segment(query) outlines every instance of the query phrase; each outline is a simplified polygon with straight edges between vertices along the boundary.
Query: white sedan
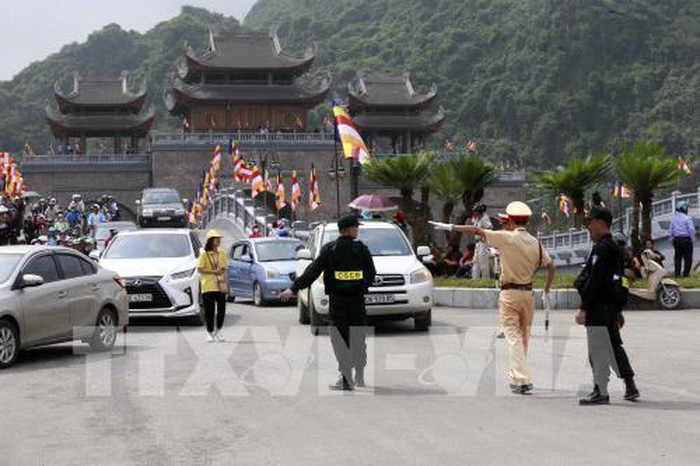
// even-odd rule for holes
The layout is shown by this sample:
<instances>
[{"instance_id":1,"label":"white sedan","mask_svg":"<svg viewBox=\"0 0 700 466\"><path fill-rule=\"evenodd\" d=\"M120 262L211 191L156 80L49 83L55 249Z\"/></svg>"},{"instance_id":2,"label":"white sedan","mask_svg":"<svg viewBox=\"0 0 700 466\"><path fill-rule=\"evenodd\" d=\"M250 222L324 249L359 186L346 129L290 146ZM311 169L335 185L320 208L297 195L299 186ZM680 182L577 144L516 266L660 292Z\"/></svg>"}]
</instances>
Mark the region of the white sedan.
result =
<instances>
[{"instance_id":1,"label":"white sedan","mask_svg":"<svg viewBox=\"0 0 700 466\"><path fill-rule=\"evenodd\" d=\"M144 316L157 317L194 317L198 319L200 315L199 297L200 293L199 275L196 268L196 262L201 250L201 245L195 233L187 229L159 229L120 232L110 244L99 259L100 265L116 272L125 279L129 302L129 310L132 317Z\"/></svg>"}]
</instances>

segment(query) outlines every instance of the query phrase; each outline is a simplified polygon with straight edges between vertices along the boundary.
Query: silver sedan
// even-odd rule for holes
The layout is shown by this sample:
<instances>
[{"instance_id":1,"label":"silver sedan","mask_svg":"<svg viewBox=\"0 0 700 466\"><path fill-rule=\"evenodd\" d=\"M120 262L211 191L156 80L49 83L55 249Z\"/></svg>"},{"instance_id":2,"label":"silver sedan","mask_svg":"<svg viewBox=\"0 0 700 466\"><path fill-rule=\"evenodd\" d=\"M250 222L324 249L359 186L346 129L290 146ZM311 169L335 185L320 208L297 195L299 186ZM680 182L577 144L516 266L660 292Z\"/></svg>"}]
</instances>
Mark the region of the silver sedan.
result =
<instances>
[{"instance_id":1,"label":"silver sedan","mask_svg":"<svg viewBox=\"0 0 700 466\"><path fill-rule=\"evenodd\" d=\"M0 248L0 370L9 367L15 363L21 350L51 344L76 340L88 342L93 349L100 351L108 351L114 346L118 331L128 324L128 300L123 281L117 274L100 267L84 256L68 248L39 246L9 246Z\"/></svg>"}]
</instances>

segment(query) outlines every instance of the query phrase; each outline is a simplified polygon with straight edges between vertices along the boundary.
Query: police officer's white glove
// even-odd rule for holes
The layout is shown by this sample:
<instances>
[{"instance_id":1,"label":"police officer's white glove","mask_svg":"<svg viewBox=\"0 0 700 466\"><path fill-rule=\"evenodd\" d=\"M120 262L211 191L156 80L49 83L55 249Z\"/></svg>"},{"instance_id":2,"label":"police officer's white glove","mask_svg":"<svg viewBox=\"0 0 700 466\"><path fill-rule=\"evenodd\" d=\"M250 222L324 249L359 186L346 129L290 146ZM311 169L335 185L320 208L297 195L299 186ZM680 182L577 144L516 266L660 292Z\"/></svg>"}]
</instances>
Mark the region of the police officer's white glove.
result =
<instances>
[{"instance_id":1,"label":"police officer's white glove","mask_svg":"<svg viewBox=\"0 0 700 466\"><path fill-rule=\"evenodd\" d=\"M438 222L430 221L428 223L433 226L435 230L452 231L453 231L455 225L451 224Z\"/></svg>"},{"instance_id":2,"label":"police officer's white glove","mask_svg":"<svg viewBox=\"0 0 700 466\"><path fill-rule=\"evenodd\" d=\"M543 292L542 297L542 304L544 309L551 309L551 296L550 292Z\"/></svg>"}]
</instances>

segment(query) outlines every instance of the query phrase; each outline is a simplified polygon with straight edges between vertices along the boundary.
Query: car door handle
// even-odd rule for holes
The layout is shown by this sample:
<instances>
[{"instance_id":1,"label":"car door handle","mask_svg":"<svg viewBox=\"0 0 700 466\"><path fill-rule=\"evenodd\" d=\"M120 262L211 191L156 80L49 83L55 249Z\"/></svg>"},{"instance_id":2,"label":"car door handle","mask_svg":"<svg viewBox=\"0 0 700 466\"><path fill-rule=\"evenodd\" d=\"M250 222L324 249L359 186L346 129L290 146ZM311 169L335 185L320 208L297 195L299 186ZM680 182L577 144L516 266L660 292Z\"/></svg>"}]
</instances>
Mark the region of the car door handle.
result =
<instances>
[{"instance_id":1,"label":"car door handle","mask_svg":"<svg viewBox=\"0 0 700 466\"><path fill-rule=\"evenodd\" d=\"M100 285L98 284L92 284L91 287L92 291L99 291L100 289Z\"/></svg>"},{"instance_id":2,"label":"car door handle","mask_svg":"<svg viewBox=\"0 0 700 466\"><path fill-rule=\"evenodd\" d=\"M58 298L64 298L68 296L68 292L66 291L60 291L58 294Z\"/></svg>"}]
</instances>

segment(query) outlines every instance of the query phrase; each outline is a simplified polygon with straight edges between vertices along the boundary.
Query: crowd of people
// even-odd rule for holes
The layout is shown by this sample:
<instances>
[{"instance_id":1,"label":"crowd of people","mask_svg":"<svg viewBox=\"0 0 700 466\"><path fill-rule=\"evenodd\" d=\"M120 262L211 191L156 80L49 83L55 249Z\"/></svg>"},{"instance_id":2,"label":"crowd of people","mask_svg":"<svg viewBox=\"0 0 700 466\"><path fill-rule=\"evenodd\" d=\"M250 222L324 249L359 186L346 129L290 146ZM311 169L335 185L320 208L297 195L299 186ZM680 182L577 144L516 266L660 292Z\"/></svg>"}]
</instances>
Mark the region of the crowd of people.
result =
<instances>
[{"instance_id":1,"label":"crowd of people","mask_svg":"<svg viewBox=\"0 0 700 466\"><path fill-rule=\"evenodd\" d=\"M94 248L98 225L118 220L120 215L118 203L112 196L105 194L91 205L86 203L81 194L73 194L70 201L64 208L56 198L38 198L35 202L19 197L4 197L0 206L0 245L16 244L63 245L89 254Z\"/></svg>"}]
</instances>

